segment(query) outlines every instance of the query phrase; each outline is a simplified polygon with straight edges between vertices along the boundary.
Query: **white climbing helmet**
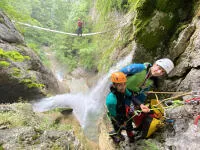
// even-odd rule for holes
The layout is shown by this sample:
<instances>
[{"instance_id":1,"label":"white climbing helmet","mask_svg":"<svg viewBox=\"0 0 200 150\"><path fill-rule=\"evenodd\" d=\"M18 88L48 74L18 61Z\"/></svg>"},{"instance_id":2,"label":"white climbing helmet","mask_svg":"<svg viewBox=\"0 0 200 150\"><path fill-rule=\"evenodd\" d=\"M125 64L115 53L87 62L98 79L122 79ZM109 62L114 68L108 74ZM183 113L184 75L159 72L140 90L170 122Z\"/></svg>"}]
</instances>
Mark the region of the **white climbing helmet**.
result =
<instances>
[{"instance_id":1,"label":"white climbing helmet","mask_svg":"<svg viewBox=\"0 0 200 150\"><path fill-rule=\"evenodd\" d=\"M166 72L168 74L171 72L174 67L174 64L170 59L166 58L162 58L164 59L160 59L155 62L155 64L156 64L163 68Z\"/></svg>"}]
</instances>

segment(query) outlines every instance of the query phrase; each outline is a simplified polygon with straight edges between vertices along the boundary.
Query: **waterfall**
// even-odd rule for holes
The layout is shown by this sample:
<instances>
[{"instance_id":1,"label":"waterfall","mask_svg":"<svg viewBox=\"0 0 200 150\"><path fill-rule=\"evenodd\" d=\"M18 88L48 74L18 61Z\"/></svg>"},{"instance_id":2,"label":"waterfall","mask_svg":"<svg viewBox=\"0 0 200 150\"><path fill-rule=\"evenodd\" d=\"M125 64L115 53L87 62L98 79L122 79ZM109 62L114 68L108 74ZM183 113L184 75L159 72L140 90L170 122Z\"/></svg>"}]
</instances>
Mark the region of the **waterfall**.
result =
<instances>
[{"instance_id":1,"label":"waterfall","mask_svg":"<svg viewBox=\"0 0 200 150\"><path fill-rule=\"evenodd\" d=\"M135 43L132 52L127 56L120 61L114 66L110 69L108 73L98 80L98 81L95 87L91 88L87 94L83 93L72 94L68 93L66 94L58 95L48 98L44 98L34 103L33 102L33 107L34 111L39 112L41 112L56 108L57 107L68 107L73 108L73 112L77 118L81 125L84 130L85 135L91 139L97 141L97 126L96 124L104 109L105 98L108 92L109 86L110 83L109 78L111 74L112 73L119 70L120 69L124 66L128 65L131 61L135 50Z\"/></svg>"}]
</instances>

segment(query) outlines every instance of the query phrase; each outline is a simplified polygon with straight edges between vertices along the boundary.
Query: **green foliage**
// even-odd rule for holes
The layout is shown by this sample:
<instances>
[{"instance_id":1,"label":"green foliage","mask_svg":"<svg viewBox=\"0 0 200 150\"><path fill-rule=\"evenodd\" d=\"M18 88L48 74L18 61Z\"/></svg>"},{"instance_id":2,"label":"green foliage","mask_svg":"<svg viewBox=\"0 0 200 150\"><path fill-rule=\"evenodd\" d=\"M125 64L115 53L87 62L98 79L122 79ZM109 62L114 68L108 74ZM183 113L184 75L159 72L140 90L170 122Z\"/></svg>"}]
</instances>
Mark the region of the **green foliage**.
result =
<instances>
[{"instance_id":1,"label":"green foliage","mask_svg":"<svg viewBox=\"0 0 200 150\"><path fill-rule=\"evenodd\" d=\"M147 140L145 140L145 142L146 146L145 146L144 150L159 150L159 149L155 143L151 141Z\"/></svg>"},{"instance_id":2,"label":"green foliage","mask_svg":"<svg viewBox=\"0 0 200 150\"><path fill-rule=\"evenodd\" d=\"M3 146L0 144L0 150L4 150Z\"/></svg>"},{"instance_id":3,"label":"green foliage","mask_svg":"<svg viewBox=\"0 0 200 150\"><path fill-rule=\"evenodd\" d=\"M0 3L0 8L3 9L10 18L20 21L30 22L34 22L36 20L33 20L30 16L30 12L29 10L30 8L28 4L31 3L31 0L27 0L25 1L21 0L15 1L17 0L1 0ZM32 0L35 1L37 0Z\"/></svg>"},{"instance_id":4,"label":"green foliage","mask_svg":"<svg viewBox=\"0 0 200 150\"><path fill-rule=\"evenodd\" d=\"M23 79L22 78L21 83L23 83L29 88L40 88L41 89L45 87L45 85L40 83L36 83L36 82L34 78L28 79L24 78L26 79Z\"/></svg>"},{"instance_id":5,"label":"green foliage","mask_svg":"<svg viewBox=\"0 0 200 150\"><path fill-rule=\"evenodd\" d=\"M92 21L88 13L89 13L92 0L79 0L75 2L74 1L52 0L21 0L17 1L13 0L2 0L0 4L5 12L16 21L19 21L43 27L66 32L76 33L77 27L77 21L79 17L84 22L83 33L91 32ZM92 37L74 37L63 35L53 33L21 26L17 25L18 29L24 34L27 45L35 51L39 55L42 60L42 62L48 66L49 64L48 60L45 55L45 52L42 50L43 46L50 47L55 50L56 54L58 58L70 71L77 66L77 64L82 66L85 68L93 68L92 62L92 58L96 57L98 51L94 51L94 45L90 44ZM115 6L120 8L122 3L126 4L126 0L121 1L117 0ZM64 54L68 54L65 58Z\"/></svg>"},{"instance_id":6,"label":"green foliage","mask_svg":"<svg viewBox=\"0 0 200 150\"><path fill-rule=\"evenodd\" d=\"M0 23L4 24L2 23L4 23L4 18L0 17Z\"/></svg>"},{"instance_id":7,"label":"green foliage","mask_svg":"<svg viewBox=\"0 0 200 150\"><path fill-rule=\"evenodd\" d=\"M24 106L23 108L19 106L21 105L23 105L19 103L17 107L19 107L23 109L21 110L16 112L12 111L4 112L5 113L0 113L0 124L5 124L9 126L10 128L18 126L22 126L27 125L31 123L31 119L29 117L31 116L25 115L28 113L29 115L29 112L30 106L26 108ZM26 113L23 113L24 112Z\"/></svg>"},{"instance_id":8,"label":"green foliage","mask_svg":"<svg viewBox=\"0 0 200 150\"><path fill-rule=\"evenodd\" d=\"M60 112L67 110L71 110L71 108L64 108L60 107L62 108L57 107L57 108L50 110L45 113L47 113Z\"/></svg>"},{"instance_id":9,"label":"green foliage","mask_svg":"<svg viewBox=\"0 0 200 150\"><path fill-rule=\"evenodd\" d=\"M10 63L6 61L0 61L0 67L6 67L10 66Z\"/></svg>"},{"instance_id":10,"label":"green foliage","mask_svg":"<svg viewBox=\"0 0 200 150\"><path fill-rule=\"evenodd\" d=\"M57 150L62 149L62 147L58 145L56 143L52 145L51 149L53 150Z\"/></svg>"},{"instance_id":11,"label":"green foliage","mask_svg":"<svg viewBox=\"0 0 200 150\"><path fill-rule=\"evenodd\" d=\"M30 47L32 50L36 51L35 52L40 58L44 64L44 65L49 66L50 66L50 61L47 57L45 53L44 48L41 48L39 44L35 42L31 42L31 41L27 44L29 48Z\"/></svg>"},{"instance_id":12,"label":"green foliage","mask_svg":"<svg viewBox=\"0 0 200 150\"><path fill-rule=\"evenodd\" d=\"M37 128L41 130L48 130L46 129L52 130L50 129L56 130L54 129L58 130L65 131L63 130L67 131L73 128L72 127L70 124L59 124L56 119L54 121L52 117L50 117L51 115L44 116L46 115L44 115L41 119L41 121L38 127Z\"/></svg>"},{"instance_id":13,"label":"green foliage","mask_svg":"<svg viewBox=\"0 0 200 150\"><path fill-rule=\"evenodd\" d=\"M128 4L131 6L129 6L130 8L128 9L131 9L131 7L135 7L134 6L137 2L139 0L128 0Z\"/></svg>"},{"instance_id":14,"label":"green foliage","mask_svg":"<svg viewBox=\"0 0 200 150\"><path fill-rule=\"evenodd\" d=\"M157 0L138 0L135 6L135 10L137 11L137 16L138 20L139 18L141 19L151 16L151 15L153 12L155 8L155 1Z\"/></svg>"},{"instance_id":15,"label":"green foliage","mask_svg":"<svg viewBox=\"0 0 200 150\"><path fill-rule=\"evenodd\" d=\"M89 48L80 49L79 53L80 57L80 63L88 69L90 69L94 68L94 67L96 60L94 56L96 55L92 53L95 53L95 49L97 48L90 46L87 47Z\"/></svg>"},{"instance_id":16,"label":"green foliage","mask_svg":"<svg viewBox=\"0 0 200 150\"><path fill-rule=\"evenodd\" d=\"M12 74L17 77L18 77L22 74L21 73L20 69L19 69L15 67L12 68L13 72Z\"/></svg>"},{"instance_id":17,"label":"green foliage","mask_svg":"<svg viewBox=\"0 0 200 150\"><path fill-rule=\"evenodd\" d=\"M24 56L19 53L19 52L12 50L14 51L5 51L2 49L0 49L0 57L4 59L9 59L16 62L23 62L24 60L28 60L31 58L28 56Z\"/></svg>"},{"instance_id":18,"label":"green foliage","mask_svg":"<svg viewBox=\"0 0 200 150\"><path fill-rule=\"evenodd\" d=\"M128 6L128 0L97 0L96 5L96 6L98 10L101 14L101 16L105 17L111 12L115 10L121 11L125 11Z\"/></svg>"},{"instance_id":19,"label":"green foliage","mask_svg":"<svg viewBox=\"0 0 200 150\"><path fill-rule=\"evenodd\" d=\"M110 48L105 49L101 56L100 55L101 59L98 63L98 70L103 71L108 71L110 67L111 67L113 63L110 59L111 54L114 53L115 49L120 46L120 40L119 42L120 37L116 38L115 41L112 43L113 44L108 47Z\"/></svg>"},{"instance_id":20,"label":"green foliage","mask_svg":"<svg viewBox=\"0 0 200 150\"><path fill-rule=\"evenodd\" d=\"M9 128L20 127L27 126L31 126L35 128L36 132L39 132L43 130L57 129L58 130L68 130L72 129L71 125L67 124L59 124L54 120L50 116L46 115L39 116L37 115L33 112L31 104L27 103L14 103L16 104L12 104L11 107L12 109L13 107L14 111L11 110L11 111L0 113L0 123L1 125L5 125ZM33 139L37 139L39 135L37 134L38 135L34 135Z\"/></svg>"}]
</instances>

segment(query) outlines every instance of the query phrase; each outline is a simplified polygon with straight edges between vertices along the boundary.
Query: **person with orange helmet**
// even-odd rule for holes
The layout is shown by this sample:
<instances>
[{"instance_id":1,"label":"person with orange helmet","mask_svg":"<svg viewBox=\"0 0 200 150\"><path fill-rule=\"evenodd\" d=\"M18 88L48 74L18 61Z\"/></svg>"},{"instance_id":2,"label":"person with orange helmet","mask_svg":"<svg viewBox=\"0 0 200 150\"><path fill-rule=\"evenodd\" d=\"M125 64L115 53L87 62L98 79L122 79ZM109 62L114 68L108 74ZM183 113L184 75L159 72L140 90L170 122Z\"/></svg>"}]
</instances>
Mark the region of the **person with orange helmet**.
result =
<instances>
[{"instance_id":1,"label":"person with orange helmet","mask_svg":"<svg viewBox=\"0 0 200 150\"><path fill-rule=\"evenodd\" d=\"M132 92L132 99L134 99L140 103L145 104L146 102L147 96L147 92L151 89L157 87L158 87L158 77L160 77L168 74L173 70L174 66L174 65L173 61L168 58L163 58L154 62L153 66L149 63L143 63L145 64L139 63L134 63L124 67L119 71L123 72L127 77L126 84L126 88L130 91ZM134 130L136 130L141 133L140 134L141 136L134 139L145 138L146 138L151 124L154 117L153 111L150 112L152 113L141 113L138 117L137 115L133 117L133 121L136 127Z\"/></svg>"},{"instance_id":2,"label":"person with orange helmet","mask_svg":"<svg viewBox=\"0 0 200 150\"><path fill-rule=\"evenodd\" d=\"M125 140L125 139L121 133L122 129L125 129L129 139L129 142L134 142L134 136L132 123L132 119L129 113L134 111L134 105L139 105L142 111L144 112L148 112L150 111L148 107L144 105L135 99L134 101L132 98L132 92L131 92L126 88L126 84L127 80L126 75L122 72L114 72L113 74L112 72L111 78L112 84L110 88L110 93L107 95L106 100L106 104L108 111L109 117L110 115L112 126L113 124L114 131L110 132L110 134L113 139L115 143L119 143L121 141Z\"/></svg>"}]
</instances>

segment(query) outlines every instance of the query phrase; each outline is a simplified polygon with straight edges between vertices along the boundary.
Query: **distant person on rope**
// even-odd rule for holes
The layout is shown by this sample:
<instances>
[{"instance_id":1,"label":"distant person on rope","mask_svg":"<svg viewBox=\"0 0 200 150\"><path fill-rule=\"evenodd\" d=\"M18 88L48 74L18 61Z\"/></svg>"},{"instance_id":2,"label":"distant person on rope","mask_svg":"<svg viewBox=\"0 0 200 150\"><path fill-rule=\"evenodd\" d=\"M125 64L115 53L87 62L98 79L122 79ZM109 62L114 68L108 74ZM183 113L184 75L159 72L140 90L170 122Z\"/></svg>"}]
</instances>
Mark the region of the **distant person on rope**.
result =
<instances>
[{"instance_id":1,"label":"distant person on rope","mask_svg":"<svg viewBox=\"0 0 200 150\"><path fill-rule=\"evenodd\" d=\"M150 63L138 64L134 63L127 66L121 69L120 71L127 75L127 89L132 92L133 96L133 100L139 101L140 103L144 104L146 100L147 96L147 94L146 94L153 86L156 87L158 86L158 77L160 77L170 73L173 69L174 68L174 64L171 60L167 58L157 60L152 66ZM155 118L155 114L151 113L152 114L147 114L141 113L140 115L133 117L133 120L135 124L136 128L136 130L141 131L140 137L139 135L138 138L144 138L148 137L149 133L153 133L156 129L155 130L149 127L151 126L155 126L152 128L156 128L156 124L160 123L157 119L153 119ZM148 131L151 130L153 131Z\"/></svg>"},{"instance_id":2,"label":"distant person on rope","mask_svg":"<svg viewBox=\"0 0 200 150\"><path fill-rule=\"evenodd\" d=\"M130 143L134 142L134 135L132 123L132 114L134 110L134 105L136 105L141 108L142 112L146 112L145 113L150 111L148 107L142 104L138 101L135 99L134 101L132 98L132 92L129 91L126 87L126 83L127 79L125 74L121 72L116 72L111 75L111 78L112 84L110 88L110 93L107 95L106 100L106 105L108 110L108 114L111 120L114 129L115 130L109 133L112 138L113 138L114 142L118 144L120 141L124 141L125 139L121 132L124 128L125 129Z\"/></svg>"},{"instance_id":3,"label":"distant person on rope","mask_svg":"<svg viewBox=\"0 0 200 150\"><path fill-rule=\"evenodd\" d=\"M78 26L77 33L78 37L79 35L82 36L82 29L83 23L79 17L77 24Z\"/></svg>"}]
</instances>

